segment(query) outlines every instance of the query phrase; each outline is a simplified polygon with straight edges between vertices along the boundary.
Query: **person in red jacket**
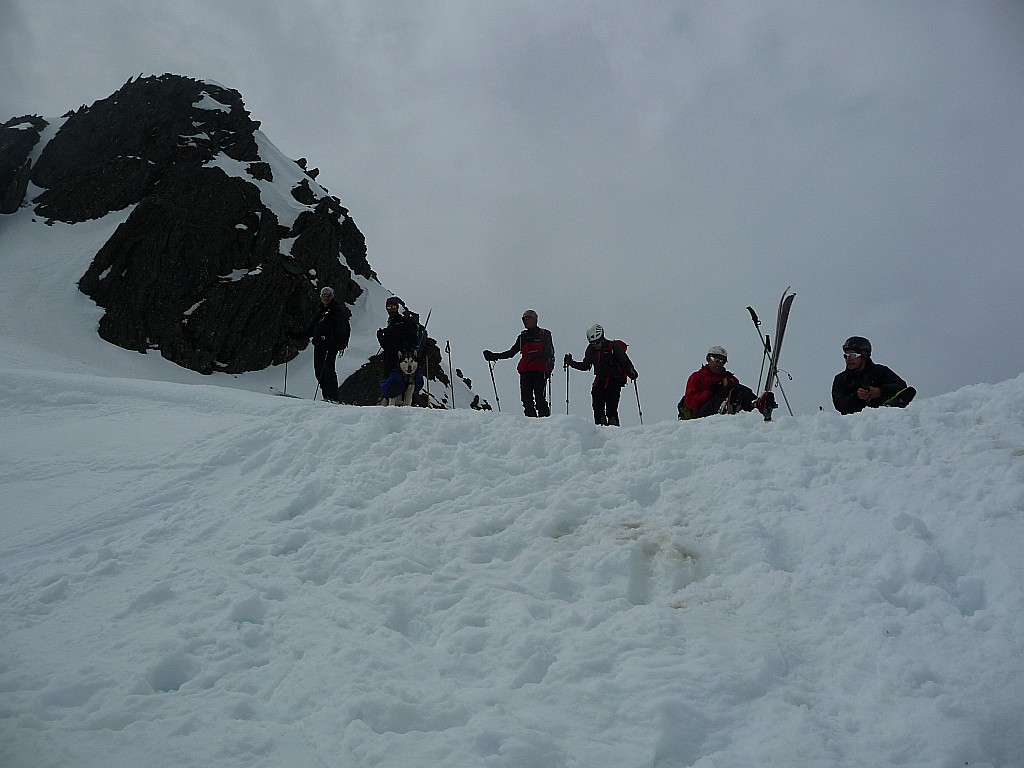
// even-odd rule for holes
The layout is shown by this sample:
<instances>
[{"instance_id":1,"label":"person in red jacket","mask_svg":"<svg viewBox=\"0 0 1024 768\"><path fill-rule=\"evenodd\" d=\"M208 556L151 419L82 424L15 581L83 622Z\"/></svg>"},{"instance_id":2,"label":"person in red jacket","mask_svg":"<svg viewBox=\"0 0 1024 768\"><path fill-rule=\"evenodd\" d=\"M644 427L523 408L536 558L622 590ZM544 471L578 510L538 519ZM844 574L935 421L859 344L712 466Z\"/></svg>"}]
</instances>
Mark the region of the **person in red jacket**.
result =
<instances>
[{"instance_id":1,"label":"person in red jacket","mask_svg":"<svg viewBox=\"0 0 1024 768\"><path fill-rule=\"evenodd\" d=\"M538 327L538 315L532 308L523 312L522 320L524 328L511 348L505 352L495 353L489 350L483 350L483 356L488 361L511 358L516 354L522 354L517 369L520 375L521 396L525 415L529 417L547 417L551 415L550 406L545 395L545 389L554 367L555 354L552 336L549 330Z\"/></svg>"},{"instance_id":2,"label":"person in red jacket","mask_svg":"<svg viewBox=\"0 0 1024 768\"><path fill-rule=\"evenodd\" d=\"M731 413L754 410L756 398L752 390L741 384L736 376L725 368L729 356L724 348L716 345L710 348L706 356L706 363L688 378L684 396L678 405L679 419L701 418L719 413Z\"/></svg>"}]
</instances>

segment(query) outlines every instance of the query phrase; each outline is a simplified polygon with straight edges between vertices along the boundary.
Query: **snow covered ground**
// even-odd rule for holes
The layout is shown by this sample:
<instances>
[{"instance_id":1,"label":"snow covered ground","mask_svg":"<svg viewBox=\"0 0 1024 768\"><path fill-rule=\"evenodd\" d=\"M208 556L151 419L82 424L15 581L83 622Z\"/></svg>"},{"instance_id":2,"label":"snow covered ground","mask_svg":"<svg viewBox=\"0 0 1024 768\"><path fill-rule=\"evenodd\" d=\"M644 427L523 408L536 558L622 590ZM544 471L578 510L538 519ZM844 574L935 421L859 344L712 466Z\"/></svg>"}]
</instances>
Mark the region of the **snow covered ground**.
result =
<instances>
[{"instance_id":1,"label":"snow covered ground","mask_svg":"<svg viewBox=\"0 0 1024 768\"><path fill-rule=\"evenodd\" d=\"M612 429L595 427L585 415L532 420L508 413L334 406L264 394L283 373L203 377L104 343L93 334L100 312L73 287L89 256L88 231L101 243L117 220L47 227L23 211L0 221L0 611L0 766L7 768L386 766L593 768L597 766L893 766L1002 768L1022 765L1024 728L1024 377L846 418L827 411L764 423L757 414ZM312 391L310 371L296 363L290 380ZM375 327L371 303L356 310L355 322Z\"/></svg>"}]
</instances>

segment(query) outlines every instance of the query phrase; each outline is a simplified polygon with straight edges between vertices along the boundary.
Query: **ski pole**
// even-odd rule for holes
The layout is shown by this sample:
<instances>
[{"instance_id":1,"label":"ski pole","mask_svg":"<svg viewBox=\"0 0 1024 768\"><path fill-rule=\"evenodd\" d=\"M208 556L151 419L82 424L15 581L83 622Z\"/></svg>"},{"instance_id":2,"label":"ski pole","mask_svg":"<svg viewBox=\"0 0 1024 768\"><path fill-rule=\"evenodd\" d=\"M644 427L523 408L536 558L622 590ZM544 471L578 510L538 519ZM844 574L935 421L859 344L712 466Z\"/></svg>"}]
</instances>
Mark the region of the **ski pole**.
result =
<instances>
[{"instance_id":1,"label":"ski pole","mask_svg":"<svg viewBox=\"0 0 1024 768\"><path fill-rule=\"evenodd\" d=\"M492 381L492 385L494 392L496 403L499 413L501 412L500 403L500 399L497 390L493 370L494 372L494 365L493 361L488 361L489 365L490 375Z\"/></svg>"},{"instance_id":2,"label":"ski pole","mask_svg":"<svg viewBox=\"0 0 1024 768\"><path fill-rule=\"evenodd\" d=\"M569 415L570 397L570 367L567 363L564 366L566 374L566 414Z\"/></svg>"},{"instance_id":3,"label":"ski pole","mask_svg":"<svg viewBox=\"0 0 1024 768\"><path fill-rule=\"evenodd\" d=\"M638 390L637 382L634 378L633 383L637 401L640 424L643 425L643 421L642 412Z\"/></svg>"},{"instance_id":4,"label":"ski pole","mask_svg":"<svg viewBox=\"0 0 1024 768\"><path fill-rule=\"evenodd\" d=\"M288 361L286 360L285 364L284 379L283 393L287 396L287 391L288 369Z\"/></svg>"},{"instance_id":5,"label":"ski pole","mask_svg":"<svg viewBox=\"0 0 1024 768\"><path fill-rule=\"evenodd\" d=\"M455 409L456 405L455 400L455 395L454 376L452 372L452 359L450 347L450 340L446 340L446 349L449 359L449 364L450 374L449 374L452 397L452 409Z\"/></svg>"},{"instance_id":6,"label":"ski pole","mask_svg":"<svg viewBox=\"0 0 1024 768\"><path fill-rule=\"evenodd\" d=\"M317 379L317 385L314 394L313 399L314 403L320 390L320 380L322 373L322 367L318 369L316 365L316 360L314 355L314 373Z\"/></svg>"},{"instance_id":7,"label":"ski pole","mask_svg":"<svg viewBox=\"0 0 1024 768\"><path fill-rule=\"evenodd\" d=\"M785 393L783 389L781 384L781 380L776 375L776 384L787 406L790 416L794 416L794 413L789 403L788 398ZM790 381L793 377L787 371L783 371L787 376Z\"/></svg>"},{"instance_id":8,"label":"ski pole","mask_svg":"<svg viewBox=\"0 0 1024 768\"><path fill-rule=\"evenodd\" d=\"M760 328L761 323L756 313L752 307L748 305L747 309L754 324L756 330L761 340L763 352L761 367L758 380L758 385L757 389L761 390L761 382L764 372L764 366L766 358L771 354L769 337L762 335Z\"/></svg>"}]
</instances>

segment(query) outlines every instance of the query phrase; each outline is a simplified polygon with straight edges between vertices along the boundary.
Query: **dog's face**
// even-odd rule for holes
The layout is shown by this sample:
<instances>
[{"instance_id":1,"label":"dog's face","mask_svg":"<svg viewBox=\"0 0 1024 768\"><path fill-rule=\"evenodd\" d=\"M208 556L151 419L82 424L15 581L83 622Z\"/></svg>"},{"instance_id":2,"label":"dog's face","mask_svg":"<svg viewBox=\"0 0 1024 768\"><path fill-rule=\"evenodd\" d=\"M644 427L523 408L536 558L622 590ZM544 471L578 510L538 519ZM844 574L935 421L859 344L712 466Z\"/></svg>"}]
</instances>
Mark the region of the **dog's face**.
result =
<instances>
[{"instance_id":1,"label":"dog's face","mask_svg":"<svg viewBox=\"0 0 1024 768\"><path fill-rule=\"evenodd\" d=\"M407 355L403 355L400 360L399 367L403 374L407 376L411 376L417 371L418 363L414 357Z\"/></svg>"}]
</instances>

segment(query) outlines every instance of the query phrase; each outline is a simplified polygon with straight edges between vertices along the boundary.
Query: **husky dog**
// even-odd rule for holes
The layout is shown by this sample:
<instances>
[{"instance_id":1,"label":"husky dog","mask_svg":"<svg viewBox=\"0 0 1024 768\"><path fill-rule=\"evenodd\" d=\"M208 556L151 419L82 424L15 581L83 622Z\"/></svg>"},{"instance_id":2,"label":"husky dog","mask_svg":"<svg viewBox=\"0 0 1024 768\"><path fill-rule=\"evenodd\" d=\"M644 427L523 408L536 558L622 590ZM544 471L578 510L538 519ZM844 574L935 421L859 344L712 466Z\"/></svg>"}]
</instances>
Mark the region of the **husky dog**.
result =
<instances>
[{"instance_id":1,"label":"husky dog","mask_svg":"<svg viewBox=\"0 0 1024 768\"><path fill-rule=\"evenodd\" d=\"M381 384L381 393L382 397L379 404L385 406L412 406L414 397L423 387L423 375L418 370L418 363L413 353L403 352L400 358L398 369L392 371L389 375Z\"/></svg>"}]
</instances>

